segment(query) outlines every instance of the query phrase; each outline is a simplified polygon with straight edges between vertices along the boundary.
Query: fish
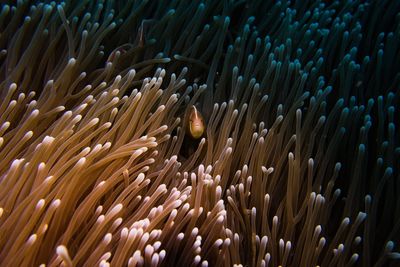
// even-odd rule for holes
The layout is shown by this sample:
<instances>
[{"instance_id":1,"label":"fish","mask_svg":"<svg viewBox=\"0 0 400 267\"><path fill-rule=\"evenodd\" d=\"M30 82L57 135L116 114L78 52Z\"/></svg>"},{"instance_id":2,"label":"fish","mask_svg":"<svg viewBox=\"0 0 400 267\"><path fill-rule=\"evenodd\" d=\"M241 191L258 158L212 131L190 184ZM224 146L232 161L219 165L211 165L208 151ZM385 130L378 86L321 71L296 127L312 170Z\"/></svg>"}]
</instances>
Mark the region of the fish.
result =
<instances>
[{"instance_id":1,"label":"fish","mask_svg":"<svg viewBox=\"0 0 400 267\"><path fill-rule=\"evenodd\" d=\"M141 24L138 29L136 38L134 43L138 46L141 47L145 46L148 40L146 39L148 38L147 35L150 30L150 27L157 21L153 19L148 19L146 20L142 20Z\"/></svg>"},{"instance_id":2,"label":"fish","mask_svg":"<svg viewBox=\"0 0 400 267\"><path fill-rule=\"evenodd\" d=\"M203 136L204 132L205 132L206 126L204 122L204 119L202 115L197 109L194 105L190 108L189 119L189 132L190 136L194 139L198 139Z\"/></svg>"},{"instance_id":3,"label":"fish","mask_svg":"<svg viewBox=\"0 0 400 267\"><path fill-rule=\"evenodd\" d=\"M132 44L126 43L128 44L124 44L118 47L111 52L107 60L107 62L113 62L115 58L117 51L121 55L125 53L132 48Z\"/></svg>"}]
</instances>

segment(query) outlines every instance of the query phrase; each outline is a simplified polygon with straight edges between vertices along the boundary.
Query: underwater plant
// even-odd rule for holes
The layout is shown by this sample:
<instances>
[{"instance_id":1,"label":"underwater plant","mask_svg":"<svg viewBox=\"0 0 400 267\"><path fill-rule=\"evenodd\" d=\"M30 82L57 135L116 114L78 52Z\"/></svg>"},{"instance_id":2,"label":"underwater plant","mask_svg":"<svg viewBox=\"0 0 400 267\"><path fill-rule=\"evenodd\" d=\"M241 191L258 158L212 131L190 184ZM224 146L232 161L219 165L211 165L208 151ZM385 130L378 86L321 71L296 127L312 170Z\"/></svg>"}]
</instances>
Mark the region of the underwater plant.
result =
<instances>
[{"instance_id":1,"label":"underwater plant","mask_svg":"<svg viewBox=\"0 0 400 267\"><path fill-rule=\"evenodd\" d=\"M400 2L385 0L321 1L270 1L210 0L134 1L90 0L51 1L18 0L1 3L0 16L0 266L345 266L395 266L399 264L400 218L400 134L396 127L399 123L400 49Z\"/></svg>"}]
</instances>

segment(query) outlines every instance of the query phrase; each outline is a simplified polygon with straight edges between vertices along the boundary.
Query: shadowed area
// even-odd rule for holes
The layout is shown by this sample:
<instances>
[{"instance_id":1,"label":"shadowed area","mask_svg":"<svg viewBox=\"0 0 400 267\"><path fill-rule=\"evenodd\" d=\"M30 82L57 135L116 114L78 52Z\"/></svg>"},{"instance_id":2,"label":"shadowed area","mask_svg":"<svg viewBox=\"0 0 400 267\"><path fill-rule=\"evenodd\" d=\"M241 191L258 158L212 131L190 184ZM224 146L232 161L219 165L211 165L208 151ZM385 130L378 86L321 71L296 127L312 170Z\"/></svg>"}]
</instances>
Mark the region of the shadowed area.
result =
<instances>
[{"instance_id":1,"label":"shadowed area","mask_svg":"<svg viewBox=\"0 0 400 267\"><path fill-rule=\"evenodd\" d=\"M197 1L175 0L169 1L103 0L39 1L2 1L0 8L0 266L362 266L398 266L400 258L400 136L399 132L400 40L400 2L386 0L320 1Z\"/></svg>"}]
</instances>

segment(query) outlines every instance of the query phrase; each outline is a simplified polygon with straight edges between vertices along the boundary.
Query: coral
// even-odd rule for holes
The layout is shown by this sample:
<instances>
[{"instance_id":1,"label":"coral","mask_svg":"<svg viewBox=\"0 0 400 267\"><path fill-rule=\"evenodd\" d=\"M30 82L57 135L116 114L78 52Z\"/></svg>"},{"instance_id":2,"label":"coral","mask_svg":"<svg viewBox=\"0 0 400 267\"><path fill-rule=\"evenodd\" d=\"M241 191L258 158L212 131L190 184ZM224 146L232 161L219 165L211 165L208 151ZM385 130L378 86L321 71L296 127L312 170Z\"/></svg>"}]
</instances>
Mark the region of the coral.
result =
<instances>
[{"instance_id":1,"label":"coral","mask_svg":"<svg viewBox=\"0 0 400 267\"><path fill-rule=\"evenodd\" d=\"M398 264L400 233L400 153L398 123L400 72L400 2L387 0L321 1L183 1L87 1L45 2L21 0L1 4L0 16L0 266L286 266L382 266ZM194 111L203 114L205 126L195 136L189 131Z\"/></svg>"}]
</instances>

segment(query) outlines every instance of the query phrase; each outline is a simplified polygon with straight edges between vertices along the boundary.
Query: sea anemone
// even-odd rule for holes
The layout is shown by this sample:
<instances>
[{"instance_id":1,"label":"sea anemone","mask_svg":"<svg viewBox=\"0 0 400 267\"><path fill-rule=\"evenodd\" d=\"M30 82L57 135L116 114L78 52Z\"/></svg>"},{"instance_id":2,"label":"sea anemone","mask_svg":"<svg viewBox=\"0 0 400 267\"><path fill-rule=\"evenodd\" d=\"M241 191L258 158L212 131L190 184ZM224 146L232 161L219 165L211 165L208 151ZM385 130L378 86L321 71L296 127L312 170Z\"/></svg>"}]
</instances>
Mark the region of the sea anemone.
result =
<instances>
[{"instance_id":1,"label":"sea anemone","mask_svg":"<svg viewBox=\"0 0 400 267\"><path fill-rule=\"evenodd\" d=\"M384 0L322 1L182 1L87 1L46 2L21 0L1 4L0 16L0 266L317 266L382 266L398 264L400 257L397 246L400 240L400 135L395 126L399 124L400 48L400 2Z\"/></svg>"}]
</instances>

